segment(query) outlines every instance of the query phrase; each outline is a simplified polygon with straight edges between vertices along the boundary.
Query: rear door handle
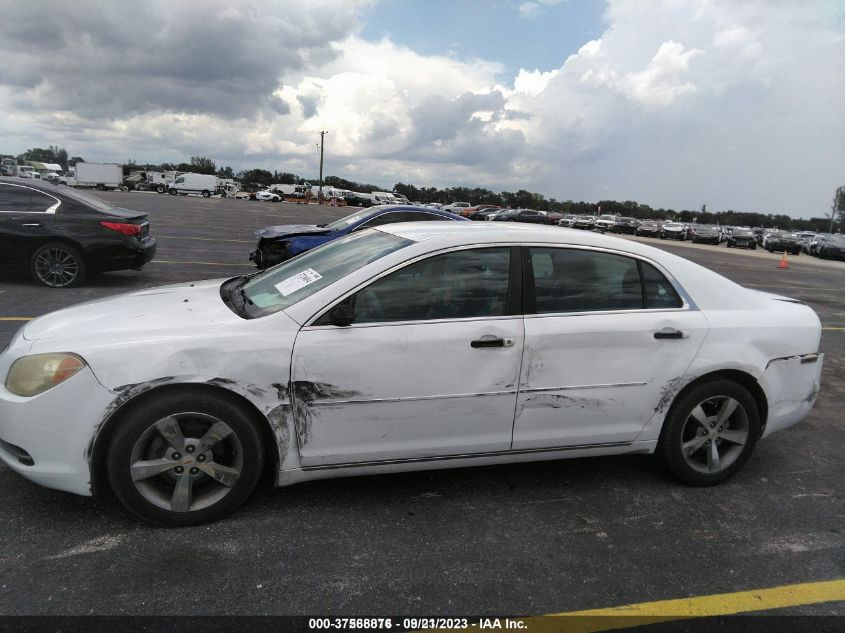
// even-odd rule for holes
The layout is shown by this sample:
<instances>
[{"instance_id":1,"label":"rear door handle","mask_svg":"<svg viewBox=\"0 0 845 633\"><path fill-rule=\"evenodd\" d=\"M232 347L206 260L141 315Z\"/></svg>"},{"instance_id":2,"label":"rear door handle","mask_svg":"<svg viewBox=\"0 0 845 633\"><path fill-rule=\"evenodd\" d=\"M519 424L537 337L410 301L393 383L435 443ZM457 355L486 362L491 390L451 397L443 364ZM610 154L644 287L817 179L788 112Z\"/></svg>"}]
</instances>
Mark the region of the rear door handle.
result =
<instances>
[{"instance_id":1,"label":"rear door handle","mask_svg":"<svg viewBox=\"0 0 845 633\"><path fill-rule=\"evenodd\" d=\"M476 348L499 347L508 347L513 346L514 342L513 339L507 338L498 338L490 336L492 337L483 337L479 339L471 341L471 347Z\"/></svg>"},{"instance_id":2,"label":"rear door handle","mask_svg":"<svg viewBox=\"0 0 845 633\"><path fill-rule=\"evenodd\" d=\"M680 339L684 338L684 332L668 327L654 333L654 339Z\"/></svg>"}]
</instances>

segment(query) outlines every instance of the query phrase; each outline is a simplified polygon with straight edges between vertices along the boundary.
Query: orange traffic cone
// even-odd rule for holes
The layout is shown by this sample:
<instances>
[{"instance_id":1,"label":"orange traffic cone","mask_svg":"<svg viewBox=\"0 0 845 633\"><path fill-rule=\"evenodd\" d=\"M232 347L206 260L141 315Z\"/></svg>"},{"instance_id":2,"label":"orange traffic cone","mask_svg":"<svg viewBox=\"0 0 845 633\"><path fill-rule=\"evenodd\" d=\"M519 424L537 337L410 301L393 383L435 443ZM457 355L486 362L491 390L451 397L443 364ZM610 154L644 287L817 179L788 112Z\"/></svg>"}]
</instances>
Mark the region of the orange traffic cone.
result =
<instances>
[{"instance_id":1,"label":"orange traffic cone","mask_svg":"<svg viewBox=\"0 0 845 633\"><path fill-rule=\"evenodd\" d=\"M778 265L779 270L780 269L787 269L789 268L787 256L787 251L784 251L783 255Z\"/></svg>"}]
</instances>

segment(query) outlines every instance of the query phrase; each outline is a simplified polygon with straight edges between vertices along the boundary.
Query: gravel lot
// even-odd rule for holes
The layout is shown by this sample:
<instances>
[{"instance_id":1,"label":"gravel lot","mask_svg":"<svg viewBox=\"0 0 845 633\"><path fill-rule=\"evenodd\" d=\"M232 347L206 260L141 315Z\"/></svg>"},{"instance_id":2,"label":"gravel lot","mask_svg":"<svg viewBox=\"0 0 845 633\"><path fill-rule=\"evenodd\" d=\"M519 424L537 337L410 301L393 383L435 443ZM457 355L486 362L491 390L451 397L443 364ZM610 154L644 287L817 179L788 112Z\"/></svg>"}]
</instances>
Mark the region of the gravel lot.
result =
<instances>
[{"instance_id":1,"label":"gravel lot","mask_svg":"<svg viewBox=\"0 0 845 633\"><path fill-rule=\"evenodd\" d=\"M261 491L232 518L210 526L164 531L137 522L112 498L88 499L40 488L0 465L0 604L1 614L470 614L540 614L838 578L845 576L845 507L841 498L845 476L843 414L845 393L845 263L790 256L790 270L777 270L778 255L643 239L713 269L746 286L799 298L813 306L824 323L822 349L826 354L822 388L815 410L806 421L759 444L749 464L729 482L714 488L690 489L674 482L657 460L638 455L323 481ZM0 277L0 318L34 317L77 302L149 286L245 273L253 269L247 257L254 244L251 231L269 224L325 222L348 213L348 209L134 193L102 193L103 199L150 213L151 232L160 240L157 259L140 272L106 273L79 290L45 290L24 279ZM833 603L791 612L845 615L845 603ZM0 320L0 350L22 322Z\"/></svg>"}]
</instances>

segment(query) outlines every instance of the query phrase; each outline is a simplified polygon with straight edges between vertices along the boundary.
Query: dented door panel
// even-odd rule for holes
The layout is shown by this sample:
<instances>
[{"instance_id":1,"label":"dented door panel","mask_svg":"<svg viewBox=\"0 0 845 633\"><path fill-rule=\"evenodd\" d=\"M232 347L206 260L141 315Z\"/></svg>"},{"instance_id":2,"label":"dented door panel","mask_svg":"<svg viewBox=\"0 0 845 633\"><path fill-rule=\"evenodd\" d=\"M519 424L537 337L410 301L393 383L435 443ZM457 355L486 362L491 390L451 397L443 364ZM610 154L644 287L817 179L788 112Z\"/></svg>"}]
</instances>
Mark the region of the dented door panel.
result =
<instances>
[{"instance_id":1,"label":"dented door panel","mask_svg":"<svg viewBox=\"0 0 845 633\"><path fill-rule=\"evenodd\" d=\"M671 391L673 383L683 376L705 337L707 324L702 314L695 310L679 310L531 316L525 318L526 341L514 427L514 450L546 447L632 442L659 408L668 408L672 399L663 397ZM655 339L654 334L668 329L682 332L682 338Z\"/></svg>"},{"instance_id":2,"label":"dented door panel","mask_svg":"<svg viewBox=\"0 0 845 633\"><path fill-rule=\"evenodd\" d=\"M343 327L315 327L303 329L297 338L293 356L292 372L295 421L303 466L454 455L509 450L523 341L522 317ZM501 347L471 347L471 342L487 336L505 339L511 344Z\"/></svg>"}]
</instances>

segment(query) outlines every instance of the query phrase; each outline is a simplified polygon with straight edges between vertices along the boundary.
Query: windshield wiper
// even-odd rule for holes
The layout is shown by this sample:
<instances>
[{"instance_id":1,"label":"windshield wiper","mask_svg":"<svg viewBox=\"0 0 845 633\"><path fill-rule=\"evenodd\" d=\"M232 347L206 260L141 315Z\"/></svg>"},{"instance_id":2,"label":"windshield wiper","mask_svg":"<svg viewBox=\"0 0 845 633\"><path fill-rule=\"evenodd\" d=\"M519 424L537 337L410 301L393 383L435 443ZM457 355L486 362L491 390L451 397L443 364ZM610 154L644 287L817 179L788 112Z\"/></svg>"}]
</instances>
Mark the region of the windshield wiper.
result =
<instances>
[{"instance_id":1,"label":"windshield wiper","mask_svg":"<svg viewBox=\"0 0 845 633\"><path fill-rule=\"evenodd\" d=\"M239 295L241 296L245 303L247 303L251 305L254 305L254 303L247 295L244 288L245 284L245 283L239 287L238 290Z\"/></svg>"}]
</instances>

